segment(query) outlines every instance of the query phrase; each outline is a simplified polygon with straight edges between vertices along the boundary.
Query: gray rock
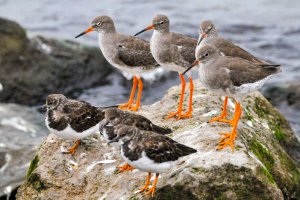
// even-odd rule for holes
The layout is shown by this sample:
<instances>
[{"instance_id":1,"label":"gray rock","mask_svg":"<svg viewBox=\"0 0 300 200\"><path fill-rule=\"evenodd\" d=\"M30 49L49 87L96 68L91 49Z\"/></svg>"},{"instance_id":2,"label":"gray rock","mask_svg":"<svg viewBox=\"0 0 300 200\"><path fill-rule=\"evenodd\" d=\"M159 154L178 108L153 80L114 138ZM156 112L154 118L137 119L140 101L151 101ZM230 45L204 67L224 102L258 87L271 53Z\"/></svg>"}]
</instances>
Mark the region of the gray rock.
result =
<instances>
[{"instance_id":1,"label":"gray rock","mask_svg":"<svg viewBox=\"0 0 300 200\"><path fill-rule=\"evenodd\" d=\"M27 169L37 149L46 137L48 133L44 124L44 116L30 108L13 104L4 104L0 103L0 197L4 195L5 193L9 195L12 190L20 185L26 176Z\"/></svg>"},{"instance_id":2,"label":"gray rock","mask_svg":"<svg viewBox=\"0 0 300 200\"><path fill-rule=\"evenodd\" d=\"M105 78L113 70L104 58L98 48L87 47L71 41L61 41L53 39L49 39L39 36L29 39L27 37L24 29L14 22L1 18L0 19L0 81L3 88L0 97L0 101L5 102L11 102L29 105L35 105L39 103L43 103L46 96L51 93L62 93L68 96L73 97L78 95L84 89L99 85L105 84L109 81Z\"/></svg>"},{"instance_id":3,"label":"gray rock","mask_svg":"<svg viewBox=\"0 0 300 200\"><path fill-rule=\"evenodd\" d=\"M232 130L228 125L220 123L207 124L206 122L215 114L219 113L222 106L221 98L195 84L194 115L192 119L182 120L164 120L163 118L167 111L174 111L177 106L180 88L179 86L171 88L162 100L149 106L143 106L138 113L147 117L160 126L167 126L175 131L169 136L179 142L197 149L197 153L183 158L174 169L161 174L154 199L281 199L300 198L300 181L299 158L297 153L288 154L288 152L299 151L299 142L291 130L287 122L277 110L258 92L247 96L242 103L244 110L238 129L238 137L235 143L236 148L233 153L229 147L221 151L216 151L216 146L221 136L217 133ZM144 184L147 173L136 170L126 173L119 174L115 173L115 166L124 163L118 152L113 152L113 148L103 142L99 142L93 137L86 138L73 156L61 154L61 147L70 146L71 142L62 140L51 133L37 152L29 170L28 176L18 191L17 199L131 199L145 199L143 195L135 192ZM231 116L233 109L231 100L229 110Z\"/></svg>"}]
</instances>

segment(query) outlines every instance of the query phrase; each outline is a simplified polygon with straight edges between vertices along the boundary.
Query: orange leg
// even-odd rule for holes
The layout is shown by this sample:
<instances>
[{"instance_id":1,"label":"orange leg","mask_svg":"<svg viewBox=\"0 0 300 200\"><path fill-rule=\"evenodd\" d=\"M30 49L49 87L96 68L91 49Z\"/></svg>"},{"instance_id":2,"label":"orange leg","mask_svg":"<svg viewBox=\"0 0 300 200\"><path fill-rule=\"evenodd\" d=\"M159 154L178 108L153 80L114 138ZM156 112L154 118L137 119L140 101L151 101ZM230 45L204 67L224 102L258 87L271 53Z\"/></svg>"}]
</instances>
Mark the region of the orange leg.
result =
<instances>
[{"instance_id":1,"label":"orange leg","mask_svg":"<svg viewBox=\"0 0 300 200\"><path fill-rule=\"evenodd\" d=\"M218 121L219 122L227 122L226 117L228 115L226 109L227 111L227 108L228 96L225 96L223 107L223 110L220 116L212 118L213 119L209 120L209 123Z\"/></svg>"},{"instance_id":2,"label":"orange leg","mask_svg":"<svg viewBox=\"0 0 300 200\"><path fill-rule=\"evenodd\" d=\"M194 86L193 82L192 77L189 77L190 85L190 93L189 100L188 111L184 114L181 116L184 117L191 118L192 117L192 113L193 109L192 108L193 96Z\"/></svg>"},{"instance_id":3,"label":"orange leg","mask_svg":"<svg viewBox=\"0 0 300 200\"><path fill-rule=\"evenodd\" d=\"M119 173L127 171L131 171L135 168L131 166L127 163L124 164L126 165L121 166L117 166L118 169L119 167Z\"/></svg>"},{"instance_id":4,"label":"orange leg","mask_svg":"<svg viewBox=\"0 0 300 200\"><path fill-rule=\"evenodd\" d=\"M80 143L80 140L76 140L76 141L70 149L66 152L63 153L67 154L72 154L72 156L75 152Z\"/></svg>"},{"instance_id":5,"label":"orange leg","mask_svg":"<svg viewBox=\"0 0 300 200\"><path fill-rule=\"evenodd\" d=\"M177 112L169 112L169 115L164 118L167 119L172 118L176 116L177 116L177 119L179 119L183 118L182 113L182 109L184 97L184 94L186 83L183 75L181 73L179 74L181 81L182 87L180 96L178 108Z\"/></svg>"},{"instance_id":6,"label":"orange leg","mask_svg":"<svg viewBox=\"0 0 300 200\"><path fill-rule=\"evenodd\" d=\"M158 181L159 173L157 173L155 177L155 179L151 188L149 188L147 192L144 194L148 195L151 195L153 197L155 192L157 181Z\"/></svg>"},{"instance_id":7,"label":"orange leg","mask_svg":"<svg viewBox=\"0 0 300 200\"><path fill-rule=\"evenodd\" d=\"M220 150L224 148L229 144L233 152L234 150L234 141L236 137L237 133L237 131L236 131L239 120L241 116L242 111L241 106L239 102L236 102L235 109L235 111L233 121L233 128L231 132L229 133L225 133L223 132L219 134L225 135L221 139L218 145L217 150Z\"/></svg>"},{"instance_id":8,"label":"orange leg","mask_svg":"<svg viewBox=\"0 0 300 200\"><path fill-rule=\"evenodd\" d=\"M135 75L133 78L133 84L131 92L130 97L127 103L123 104L118 106L119 109L126 110L130 109L130 108L134 101L134 99L137 83L137 78Z\"/></svg>"},{"instance_id":9,"label":"orange leg","mask_svg":"<svg viewBox=\"0 0 300 200\"><path fill-rule=\"evenodd\" d=\"M137 111L138 110L140 106L140 102L142 94L143 87L143 83L140 77L137 77L138 85L138 92L137 96L136 105L131 107L132 112L133 111Z\"/></svg>"},{"instance_id":10,"label":"orange leg","mask_svg":"<svg viewBox=\"0 0 300 200\"><path fill-rule=\"evenodd\" d=\"M139 192L143 192L148 189L149 183L150 185L151 172L148 172L148 174L145 185L144 184L143 188L141 188Z\"/></svg>"}]
</instances>

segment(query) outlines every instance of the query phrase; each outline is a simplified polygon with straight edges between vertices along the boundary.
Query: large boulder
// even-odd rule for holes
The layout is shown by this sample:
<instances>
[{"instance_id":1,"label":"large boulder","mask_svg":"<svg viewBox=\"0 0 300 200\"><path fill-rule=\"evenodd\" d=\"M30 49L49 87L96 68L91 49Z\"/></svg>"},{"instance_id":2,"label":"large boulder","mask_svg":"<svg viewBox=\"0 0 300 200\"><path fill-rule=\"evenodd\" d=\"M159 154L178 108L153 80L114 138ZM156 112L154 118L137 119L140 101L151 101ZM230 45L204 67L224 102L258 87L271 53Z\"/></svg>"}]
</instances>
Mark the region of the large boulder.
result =
<instances>
[{"instance_id":1,"label":"large boulder","mask_svg":"<svg viewBox=\"0 0 300 200\"><path fill-rule=\"evenodd\" d=\"M27 172L27 169L35 153L42 142L47 137L48 131L44 124L44 116L31 108L14 104L6 104L0 103L0 200L4 196L8 195L23 182Z\"/></svg>"},{"instance_id":2,"label":"large boulder","mask_svg":"<svg viewBox=\"0 0 300 200\"><path fill-rule=\"evenodd\" d=\"M107 75L112 72L112 69L106 61L97 47L87 47L71 41L62 41L53 39L49 39L39 36L29 39L27 37L24 29L15 22L0 18L0 82L3 88L0 97L0 102L12 102L29 105L35 105L39 103L43 103L46 96L51 93L63 93L70 96L77 96L84 89L107 83Z\"/></svg>"},{"instance_id":3,"label":"large boulder","mask_svg":"<svg viewBox=\"0 0 300 200\"><path fill-rule=\"evenodd\" d=\"M285 199L300 198L300 182L299 159L300 146L288 123L278 111L258 92L248 95L242 103L244 112L238 128L238 137L235 143L236 148L233 153L229 147L220 151L216 151L216 146L221 136L217 133L232 130L228 125L221 123L208 124L207 121L214 115L219 113L222 103L220 97L210 93L196 84L194 103L194 115L192 119L180 120L171 119L167 120L162 119L167 112L175 110L178 102L180 87L178 86L171 88L162 100L150 106L143 106L138 113L147 117L160 125L172 128L174 132L170 136L175 140L198 150L197 153L183 158L175 168L161 174L154 199ZM17 199L135 199L145 199L143 195L135 192L144 184L147 173L136 170L120 174L116 173L115 167L123 162L120 153L103 142L99 142L95 137L85 138L74 155L65 155L61 153L61 148L71 145L71 141L64 141L51 133L38 150L28 171L28 175L22 186L18 189ZM230 114L232 115L232 102L230 102Z\"/></svg>"}]
</instances>

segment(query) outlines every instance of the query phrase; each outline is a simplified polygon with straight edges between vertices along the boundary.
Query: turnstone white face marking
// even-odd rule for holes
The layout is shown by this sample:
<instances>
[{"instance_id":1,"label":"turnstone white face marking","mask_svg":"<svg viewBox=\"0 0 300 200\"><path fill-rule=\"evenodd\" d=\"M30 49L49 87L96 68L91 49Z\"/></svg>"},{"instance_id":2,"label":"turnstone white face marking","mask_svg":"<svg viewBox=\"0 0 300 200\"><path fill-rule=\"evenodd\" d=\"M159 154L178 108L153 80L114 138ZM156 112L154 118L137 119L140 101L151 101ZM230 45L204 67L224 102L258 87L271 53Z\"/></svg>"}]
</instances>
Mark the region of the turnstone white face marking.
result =
<instances>
[{"instance_id":1,"label":"turnstone white face marking","mask_svg":"<svg viewBox=\"0 0 300 200\"><path fill-rule=\"evenodd\" d=\"M151 173L156 173L156 177L154 181L153 186L148 190L147 194L151 194L153 197L155 190L157 181L159 174L173 167L180 158L189 154L196 153L196 150L179 143L166 136L162 135L149 131L144 131L132 126L122 126L117 132L117 137L110 142L114 142L118 141L121 145L121 154L125 161L129 163L132 166L142 171L148 172L149 174L145 185L141 191L145 191L148 187Z\"/></svg>"},{"instance_id":2,"label":"turnstone white face marking","mask_svg":"<svg viewBox=\"0 0 300 200\"><path fill-rule=\"evenodd\" d=\"M190 84L190 91L189 104L187 113L183 114L182 106L184 98L185 85L186 83L184 78L181 73L195 60L195 56L194 52L197 45L197 40L193 38L188 37L181 34L170 32L169 28L169 20L167 16L163 15L156 15L153 19L151 25L134 35L135 36L149 30L155 29L154 30L150 43L150 49L153 56L158 63L165 69L175 71L179 73L182 85L181 96L180 94L179 104L177 112L173 112L169 114L166 118L170 118L177 117L177 119L187 118L191 118L192 114L192 95L194 90L192 77L188 73Z\"/></svg>"},{"instance_id":3,"label":"turnstone white face marking","mask_svg":"<svg viewBox=\"0 0 300 200\"><path fill-rule=\"evenodd\" d=\"M48 129L55 134L65 139L73 140L77 140L76 145L70 149L69 153L74 153L76 149L79 144L80 139L96 133L99 129L99 124L104 118L104 113L102 109L93 106L86 102L67 99L64 95L60 94L52 94L47 97L46 101L46 105L47 109L45 122Z\"/></svg>"}]
</instances>

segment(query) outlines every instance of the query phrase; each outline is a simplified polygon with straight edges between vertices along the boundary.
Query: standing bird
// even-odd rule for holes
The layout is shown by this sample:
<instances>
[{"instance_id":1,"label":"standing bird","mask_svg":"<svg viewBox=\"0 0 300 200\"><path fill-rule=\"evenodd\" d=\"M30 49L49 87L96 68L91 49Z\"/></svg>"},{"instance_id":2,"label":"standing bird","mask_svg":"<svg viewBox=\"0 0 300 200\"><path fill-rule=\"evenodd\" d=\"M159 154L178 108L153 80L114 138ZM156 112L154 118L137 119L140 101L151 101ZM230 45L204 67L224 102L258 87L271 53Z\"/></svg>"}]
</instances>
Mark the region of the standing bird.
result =
<instances>
[{"instance_id":1,"label":"standing bird","mask_svg":"<svg viewBox=\"0 0 300 200\"><path fill-rule=\"evenodd\" d=\"M131 126L138 128L140 130L151 131L162 135L169 134L173 131L172 130L168 128L164 128L156 125L151 122L150 120L143 116L121 110L117 108L109 108L104 110L105 114L105 117L100 124L100 128L99 129L101 135L109 142L115 138L117 137L117 133L118 129L123 127L124 125ZM119 166L116 168L120 168L120 172L132 170L133 168L127 163L123 166Z\"/></svg>"},{"instance_id":2,"label":"standing bird","mask_svg":"<svg viewBox=\"0 0 300 200\"><path fill-rule=\"evenodd\" d=\"M140 76L144 73L158 68L159 66L155 60L152 56L150 50L150 44L146 41L138 38L117 33L113 21L110 17L106 16L97 16L92 22L90 27L85 31L76 36L75 39L83 35L92 31L95 31L99 33L98 39L100 48L104 56L109 63L123 72L133 75L133 84L130 96L128 102L124 104L119 106L120 109L136 111L139 109L143 86L143 84ZM137 85L138 85L138 92L135 106L133 105L134 101L135 93Z\"/></svg>"},{"instance_id":3,"label":"standing bird","mask_svg":"<svg viewBox=\"0 0 300 200\"><path fill-rule=\"evenodd\" d=\"M148 30L155 29L151 38L150 45L151 52L156 61L163 67L169 70L176 71L178 72L181 80L182 86L178 109L177 112L172 112L165 118L171 118L177 116L177 119L188 118L192 118L192 99L194 87L192 78L189 73L190 87L190 93L188 110L184 115L182 112L183 106L184 94L186 83L182 72L189 67L191 63L195 60L195 49L197 44L197 40L177 33L170 32L169 27L169 20L167 16L163 15L156 15L153 19L152 25L149 26L136 34L135 36Z\"/></svg>"},{"instance_id":4,"label":"standing bird","mask_svg":"<svg viewBox=\"0 0 300 200\"><path fill-rule=\"evenodd\" d=\"M121 145L121 154L125 161L129 163L132 166L142 171L148 172L148 176L145 183L144 187L140 189L140 192L147 190L146 194L153 196L155 192L156 186L158 180L159 174L174 167L179 158L197 152L195 149L186 146L177 142L166 136L149 131L142 131L135 127L131 126L124 126L117 130L117 137L113 139L110 143L115 142L119 142ZM156 173L155 179L151 188L148 187L150 183L151 173Z\"/></svg>"},{"instance_id":5,"label":"standing bird","mask_svg":"<svg viewBox=\"0 0 300 200\"><path fill-rule=\"evenodd\" d=\"M95 107L86 102L67 99L64 95L60 94L52 94L47 97L46 102L46 107L47 109L45 121L47 128L53 133L64 139L72 140L76 140L75 144L65 153L75 154L74 153L80 143L80 139L91 135L96 133L99 129L99 124L104 118L104 113L102 108Z\"/></svg>"},{"instance_id":6,"label":"standing bird","mask_svg":"<svg viewBox=\"0 0 300 200\"><path fill-rule=\"evenodd\" d=\"M237 133L236 131L239 120L241 116L242 110L240 103L240 98L247 94L260 88L266 80L270 78L271 76L281 72L281 68L277 65L271 66L272 65L265 66L256 62L251 62L241 58L236 57L224 56L215 46L206 45L197 51L197 52L195 61L187 71L191 69L194 66L199 65L199 77L200 83L210 90L217 94L227 96L232 96L235 100L235 111L233 119L227 121L234 127L230 133L220 133L224 136L219 143L217 149L222 149L228 145L234 150L234 143Z\"/></svg>"},{"instance_id":7,"label":"standing bird","mask_svg":"<svg viewBox=\"0 0 300 200\"><path fill-rule=\"evenodd\" d=\"M230 41L223 38L219 37L216 29L213 23L209 20L206 20L200 23L200 33L196 50L195 54L199 53L198 52L203 46L208 45L214 46L217 49L223 54L221 55L236 57L244 59L261 65L266 67L271 66L280 66L278 65L274 65L267 62L259 59L254 56L240 47L236 45ZM224 122L229 122L229 120L226 120L227 113L226 109L228 100L228 96L225 96L223 108L223 110L220 116L212 118L209 122L213 122L217 121Z\"/></svg>"}]
</instances>

